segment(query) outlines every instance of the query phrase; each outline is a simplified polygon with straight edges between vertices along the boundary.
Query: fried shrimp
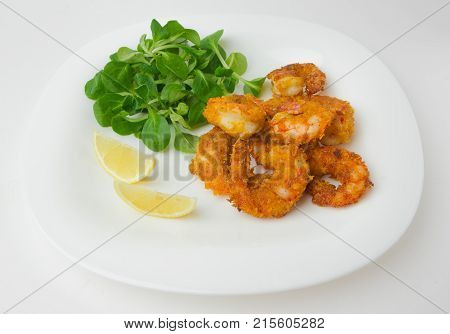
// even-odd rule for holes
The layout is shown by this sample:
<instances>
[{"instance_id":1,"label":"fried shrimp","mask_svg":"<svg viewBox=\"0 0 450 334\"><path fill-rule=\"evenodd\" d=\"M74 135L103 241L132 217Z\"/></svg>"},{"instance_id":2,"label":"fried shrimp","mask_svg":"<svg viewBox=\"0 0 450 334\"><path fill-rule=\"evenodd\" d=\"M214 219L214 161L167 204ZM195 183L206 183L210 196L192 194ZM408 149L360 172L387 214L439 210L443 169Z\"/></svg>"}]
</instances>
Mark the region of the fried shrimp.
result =
<instances>
[{"instance_id":1,"label":"fried shrimp","mask_svg":"<svg viewBox=\"0 0 450 334\"><path fill-rule=\"evenodd\" d=\"M350 103L333 97L323 96L316 95L318 96L313 96L309 99L318 103L329 110L333 111L335 115L329 126L326 129L323 137L320 142L325 145L337 145L350 142L352 136L354 131L354 111Z\"/></svg>"},{"instance_id":2,"label":"fried shrimp","mask_svg":"<svg viewBox=\"0 0 450 334\"><path fill-rule=\"evenodd\" d=\"M229 164L230 166L229 160L233 144L235 140L234 138L228 135L218 127L214 127L212 130L200 137L195 156L191 162L189 168L191 173L198 176L205 184L205 188L212 190L215 195L227 195L229 192Z\"/></svg>"},{"instance_id":3,"label":"fried shrimp","mask_svg":"<svg viewBox=\"0 0 450 334\"><path fill-rule=\"evenodd\" d=\"M283 96L306 95L312 95L324 89L326 77L325 74L315 65L311 63L299 64L297 63L288 65L273 71L268 74L267 77L272 83L272 90L274 95Z\"/></svg>"},{"instance_id":4,"label":"fried shrimp","mask_svg":"<svg viewBox=\"0 0 450 334\"><path fill-rule=\"evenodd\" d=\"M265 112L267 116L271 118L272 117L279 112L284 111L285 111L283 107L284 105L293 101L295 97L287 96L280 96L276 97L273 97L263 102L263 107Z\"/></svg>"},{"instance_id":5,"label":"fried shrimp","mask_svg":"<svg viewBox=\"0 0 450 334\"><path fill-rule=\"evenodd\" d=\"M340 207L356 203L365 192L373 185L369 178L369 172L367 167L359 155L340 148L328 146L315 148L308 152L311 174L315 177L308 186L308 191L312 196L313 203L322 206ZM325 175L329 175L340 182L342 184L337 187L320 178Z\"/></svg>"},{"instance_id":6,"label":"fried shrimp","mask_svg":"<svg viewBox=\"0 0 450 334\"><path fill-rule=\"evenodd\" d=\"M297 63L285 66L271 72L266 76L272 83L273 97L263 102L251 95L234 95L210 98L203 113L208 122L216 126L200 138L195 155L189 167L191 173L197 175L215 195L225 195L234 207L250 215L261 218L272 218L285 216L291 210L305 192L311 193L313 203L321 206L340 207L356 203L373 185L370 180L368 168L359 155L334 146L350 142L354 131L354 111L349 102L332 97L316 95L325 88L326 75L313 63ZM327 176L335 179L340 185L328 181Z\"/></svg>"},{"instance_id":7,"label":"fried shrimp","mask_svg":"<svg viewBox=\"0 0 450 334\"><path fill-rule=\"evenodd\" d=\"M326 109L330 112L334 114L333 118L330 123L326 127L320 142L324 145L337 145L349 142L354 132L354 110L348 102L333 97L316 95L309 97L298 96L292 97L275 97L263 102L263 106L267 115L271 117L275 116L277 113L284 112L291 114L301 114L305 104L309 101L317 103L317 105ZM277 116L275 119L282 116Z\"/></svg>"},{"instance_id":8,"label":"fried shrimp","mask_svg":"<svg viewBox=\"0 0 450 334\"><path fill-rule=\"evenodd\" d=\"M238 139L233 147L231 158L231 173L230 202L240 210L256 217L266 218L271 217L281 217L288 213L304 192L309 179L309 169L304 152L294 144L284 144L273 140L268 136L258 136L247 139ZM264 174L255 174L254 169L250 165L252 155L256 163L271 171Z\"/></svg>"},{"instance_id":9,"label":"fried shrimp","mask_svg":"<svg viewBox=\"0 0 450 334\"><path fill-rule=\"evenodd\" d=\"M209 99L203 114L209 123L219 127L228 134L234 137L248 137L262 129L265 123L265 113L262 107L262 102L251 95L247 94L248 95L234 95L212 98Z\"/></svg>"},{"instance_id":10,"label":"fried shrimp","mask_svg":"<svg viewBox=\"0 0 450 334\"><path fill-rule=\"evenodd\" d=\"M284 102L278 106L278 111L269 122L271 129L273 133L281 136L287 142L293 142L298 145L307 143L313 140L322 138L327 128L335 115L335 111L323 107L320 103L296 97Z\"/></svg>"}]
</instances>

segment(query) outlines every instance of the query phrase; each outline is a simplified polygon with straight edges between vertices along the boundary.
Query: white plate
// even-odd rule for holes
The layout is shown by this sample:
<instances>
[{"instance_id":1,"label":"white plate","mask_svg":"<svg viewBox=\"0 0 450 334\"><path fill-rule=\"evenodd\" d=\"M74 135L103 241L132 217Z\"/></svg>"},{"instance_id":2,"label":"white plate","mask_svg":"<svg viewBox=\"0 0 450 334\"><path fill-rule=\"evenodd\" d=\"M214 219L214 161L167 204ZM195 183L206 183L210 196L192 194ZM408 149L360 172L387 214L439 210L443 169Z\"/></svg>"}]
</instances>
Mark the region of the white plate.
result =
<instances>
[{"instance_id":1,"label":"white plate","mask_svg":"<svg viewBox=\"0 0 450 334\"><path fill-rule=\"evenodd\" d=\"M145 217L82 260L80 264L102 275L134 285L165 290L212 294L242 294L271 292L303 287L333 279L362 267L369 261L345 243L349 243L370 258L377 258L397 241L411 222L420 198L423 178L423 160L420 138L411 107L397 81L386 67L375 57L332 86L327 94L349 100L356 110L356 135L348 148L361 154L369 166L375 187L358 204L342 209L323 208L312 205L308 195L298 204L301 209L345 241L340 240L301 213L295 210L282 219L270 221L256 219L236 210L224 198L214 197L198 180L180 192L199 199L196 213L182 219L172 220ZM30 137L24 155L24 178L31 205L42 228L58 247L73 260L78 260L140 216L119 199L114 192L111 179L96 162L92 145L92 133L97 127L92 111L92 103L84 95L83 86L96 70L73 55L58 71L49 83L33 115ZM264 75L271 70L291 62L314 62L327 74L328 82L332 82L371 55L369 51L353 40L333 30L308 22L261 16L210 16L177 18L186 26L196 28L203 36L220 28L225 28L225 46L228 51L238 50L247 55L249 61L248 78ZM107 35L85 46L77 53L98 67L102 67L111 53L124 44L134 48L142 33L148 32L148 21ZM190 157L171 151L158 155L159 163L158 177L148 186L163 192L174 192L191 180L187 167ZM130 144L137 145L138 141L133 137L121 138Z\"/></svg>"}]
</instances>

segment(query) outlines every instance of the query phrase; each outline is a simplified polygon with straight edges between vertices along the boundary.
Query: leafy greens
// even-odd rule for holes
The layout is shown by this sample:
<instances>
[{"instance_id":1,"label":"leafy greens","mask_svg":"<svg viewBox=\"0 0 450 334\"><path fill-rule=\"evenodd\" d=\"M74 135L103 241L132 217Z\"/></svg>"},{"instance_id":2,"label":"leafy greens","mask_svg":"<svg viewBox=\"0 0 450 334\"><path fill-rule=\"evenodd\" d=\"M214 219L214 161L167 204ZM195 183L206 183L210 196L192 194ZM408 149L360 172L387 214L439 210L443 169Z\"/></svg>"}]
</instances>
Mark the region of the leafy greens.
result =
<instances>
[{"instance_id":1,"label":"leafy greens","mask_svg":"<svg viewBox=\"0 0 450 334\"><path fill-rule=\"evenodd\" d=\"M93 108L96 120L102 127L110 127L120 135L134 135L142 140L147 147L154 151L163 151L168 147L172 136L175 149L187 153L194 153L198 138L187 131L205 124L203 111L208 99L233 93L238 83L242 82L245 92L256 96L260 94L265 77L247 80L242 77L247 68L247 59L242 53L234 52L228 55L219 42L223 34L222 29L202 39L195 30L184 28L178 21L168 21L163 27L157 20L151 20L151 36L142 35L135 50L123 46L110 56L110 60L85 86L85 95L95 101Z\"/></svg>"}]
</instances>

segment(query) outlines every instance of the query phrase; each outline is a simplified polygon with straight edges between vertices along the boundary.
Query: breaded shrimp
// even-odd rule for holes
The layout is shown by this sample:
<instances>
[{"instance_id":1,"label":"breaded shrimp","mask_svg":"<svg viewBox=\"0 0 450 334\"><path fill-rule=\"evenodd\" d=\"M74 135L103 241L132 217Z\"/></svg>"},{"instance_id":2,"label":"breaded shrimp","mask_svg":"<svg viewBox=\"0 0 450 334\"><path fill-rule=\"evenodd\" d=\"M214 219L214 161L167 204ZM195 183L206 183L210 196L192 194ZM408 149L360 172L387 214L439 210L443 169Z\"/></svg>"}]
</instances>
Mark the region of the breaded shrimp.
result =
<instances>
[{"instance_id":1,"label":"breaded shrimp","mask_svg":"<svg viewBox=\"0 0 450 334\"><path fill-rule=\"evenodd\" d=\"M350 142L352 136L354 131L354 111L349 102L332 97L315 95L315 96L310 97L311 101L317 102L321 105L335 113L335 115L329 126L326 128L325 133L320 142L324 145L337 145Z\"/></svg>"},{"instance_id":2,"label":"breaded shrimp","mask_svg":"<svg viewBox=\"0 0 450 334\"><path fill-rule=\"evenodd\" d=\"M311 63L300 64L291 64L271 72L266 76L272 83L272 90L274 95L281 96L308 95L312 95L324 89L326 77L325 74L315 65Z\"/></svg>"},{"instance_id":3,"label":"breaded shrimp","mask_svg":"<svg viewBox=\"0 0 450 334\"><path fill-rule=\"evenodd\" d=\"M190 164L189 168L191 173L198 176L205 184L205 188L212 190L215 195L225 195L229 194L229 160L233 144L235 139L224 132L219 127L215 127L201 137L197 146L196 153Z\"/></svg>"},{"instance_id":4,"label":"breaded shrimp","mask_svg":"<svg viewBox=\"0 0 450 334\"><path fill-rule=\"evenodd\" d=\"M308 161L310 165L311 173L314 177L308 186L308 191L312 196L313 203L322 206L340 207L356 203L361 197L373 184L369 178L369 172L367 167L359 155L348 151L344 149L330 146L324 147L317 147L308 152ZM328 175L342 183L337 187L322 179L323 175Z\"/></svg>"},{"instance_id":5,"label":"breaded shrimp","mask_svg":"<svg viewBox=\"0 0 450 334\"><path fill-rule=\"evenodd\" d=\"M278 97L273 97L263 102L263 107L266 114L269 118L271 118L276 114L279 112L284 111L282 106L293 101L296 97L286 96L276 96Z\"/></svg>"},{"instance_id":6,"label":"breaded shrimp","mask_svg":"<svg viewBox=\"0 0 450 334\"><path fill-rule=\"evenodd\" d=\"M325 145L336 145L349 142L354 132L354 111L352 107L348 102L333 97L316 95L309 97L298 96L292 97L275 97L263 102L263 106L267 115L272 117L276 114L284 111L292 114L299 113L298 111L301 111L301 101L312 101L317 103L321 106L334 113L335 115L331 122L326 128L321 143Z\"/></svg>"},{"instance_id":7,"label":"breaded shrimp","mask_svg":"<svg viewBox=\"0 0 450 334\"><path fill-rule=\"evenodd\" d=\"M273 116L269 123L273 134L280 135L287 142L291 141L298 145L307 143L313 140L321 139L332 120L335 115L335 112L324 107L319 103L305 99L295 97L279 106L280 111Z\"/></svg>"},{"instance_id":8,"label":"breaded shrimp","mask_svg":"<svg viewBox=\"0 0 450 334\"><path fill-rule=\"evenodd\" d=\"M309 181L309 169L304 152L295 145L280 143L268 136L256 136L248 139L238 139L233 147L231 158L231 173L230 202L239 209L253 216L262 218L273 217L281 217L288 213L302 195ZM250 165L251 156L253 156L256 162L271 171L264 174L255 174Z\"/></svg>"},{"instance_id":9,"label":"breaded shrimp","mask_svg":"<svg viewBox=\"0 0 450 334\"><path fill-rule=\"evenodd\" d=\"M203 114L209 123L219 127L228 134L234 137L248 137L262 129L265 123L265 113L262 107L262 102L251 95L247 94L248 95L234 95L212 98L209 99Z\"/></svg>"}]
</instances>

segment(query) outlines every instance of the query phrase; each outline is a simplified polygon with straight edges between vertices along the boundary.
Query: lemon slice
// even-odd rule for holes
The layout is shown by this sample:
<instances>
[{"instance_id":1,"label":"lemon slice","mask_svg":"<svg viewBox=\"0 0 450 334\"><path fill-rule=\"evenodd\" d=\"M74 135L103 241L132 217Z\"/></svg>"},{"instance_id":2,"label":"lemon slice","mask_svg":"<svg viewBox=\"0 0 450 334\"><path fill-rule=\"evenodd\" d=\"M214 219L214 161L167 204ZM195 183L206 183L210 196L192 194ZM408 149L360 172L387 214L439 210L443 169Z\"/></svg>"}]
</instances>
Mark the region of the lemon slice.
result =
<instances>
[{"instance_id":1,"label":"lemon slice","mask_svg":"<svg viewBox=\"0 0 450 334\"><path fill-rule=\"evenodd\" d=\"M94 131L94 145L96 154L100 164L108 173L118 180L128 183L134 183L139 181L150 174L155 165L155 158L141 157L138 151L132 147L98 133Z\"/></svg>"},{"instance_id":2,"label":"lemon slice","mask_svg":"<svg viewBox=\"0 0 450 334\"><path fill-rule=\"evenodd\" d=\"M192 198L180 195L171 195L151 190L141 185L131 185L118 181L114 181L114 188L118 195L128 204L135 209L148 215L166 218L175 218L187 215L195 209L196 201Z\"/></svg>"}]
</instances>

